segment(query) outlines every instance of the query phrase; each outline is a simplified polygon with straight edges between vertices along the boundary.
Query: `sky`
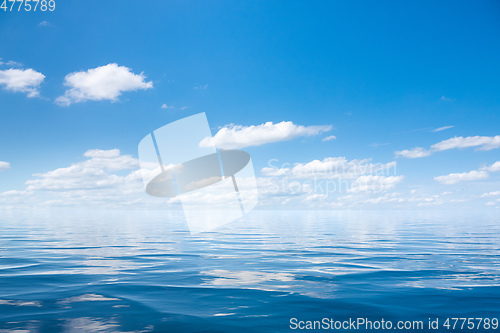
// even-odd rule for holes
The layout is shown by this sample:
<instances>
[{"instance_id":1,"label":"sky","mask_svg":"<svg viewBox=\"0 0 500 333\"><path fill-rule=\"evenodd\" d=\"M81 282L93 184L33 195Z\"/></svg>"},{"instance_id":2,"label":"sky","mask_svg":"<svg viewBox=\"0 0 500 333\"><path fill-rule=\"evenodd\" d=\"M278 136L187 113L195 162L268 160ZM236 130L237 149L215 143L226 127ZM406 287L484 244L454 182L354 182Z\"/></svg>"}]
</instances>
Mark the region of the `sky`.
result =
<instances>
[{"instance_id":1,"label":"sky","mask_svg":"<svg viewBox=\"0 0 500 333\"><path fill-rule=\"evenodd\" d=\"M217 148L243 149L251 155L259 187L259 208L267 209L498 209L500 205L500 5L497 1L455 2L411 1L215 1L71 2L56 1L55 11L0 11L0 209L63 207L153 209L174 207L177 202L148 196L142 185L137 144L152 131L174 121L205 112Z\"/></svg>"}]
</instances>

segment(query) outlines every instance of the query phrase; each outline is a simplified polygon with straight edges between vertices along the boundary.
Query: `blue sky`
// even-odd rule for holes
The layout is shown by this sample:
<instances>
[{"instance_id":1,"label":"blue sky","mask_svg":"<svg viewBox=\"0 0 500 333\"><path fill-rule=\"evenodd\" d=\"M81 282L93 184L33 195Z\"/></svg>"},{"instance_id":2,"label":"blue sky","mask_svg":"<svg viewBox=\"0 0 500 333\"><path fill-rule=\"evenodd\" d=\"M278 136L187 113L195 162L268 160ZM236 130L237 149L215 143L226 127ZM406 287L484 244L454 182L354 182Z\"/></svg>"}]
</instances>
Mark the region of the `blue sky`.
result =
<instances>
[{"instance_id":1,"label":"blue sky","mask_svg":"<svg viewBox=\"0 0 500 333\"><path fill-rule=\"evenodd\" d=\"M119 150L121 155L137 159L137 144L147 133L170 122L201 112L206 112L214 136L222 126L238 133L238 128L226 125L257 126L267 123L292 122L281 134L284 140L240 147L251 154L257 176L262 178L261 203L270 207L287 207L297 201L301 206L316 208L372 208L447 207L498 208L500 176L494 163L500 160L499 147L495 146L500 126L500 41L500 5L497 1L415 2L387 1L380 2L220 1L175 1L128 3L87 1L70 3L57 0L54 12L0 12L0 141L0 161L6 162L0 174L0 193L11 193L0 198L0 206L17 207L31 200L38 205L57 205L71 196L92 207L97 202L84 200L104 189L89 186L57 188L39 184L28 190L29 182L41 178L54 181L51 171L88 160L87 150ZM268 193L265 183L276 181L297 182L292 170L282 170L282 178L261 172L273 158L275 167L285 163L306 165L312 161L343 157L348 161L369 159L372 164L396 162L397 170L378 178L351 178L348 182L382 182L382 189L329 194L306 191L302 193ZM124 179L138 168L131 159L122 169L103 169L107 176L114 174ZM148 197L136 193L139 199L128 198L123 200L138 208L149 206ZM131 83L106 90L117 81L106 79L121 72ZM95 89L78 86L97 67ZM328 132L300 131L298 126L332 126ZM28 82L13 89L12 75L22 75ZM428 156L409 158L414 147L422 147ZM463 139L445 143L446 149L435 149L430 146L455 137ZM123 189L110 186L102 201ZM70 103L61 103L60 96L70 96ZM105 71L110 64L116 64L117 71ZM71 73L84 73L75 77L71 87ZM83 175L73 174L71 180Z\"/></svg>"}]
</instances>

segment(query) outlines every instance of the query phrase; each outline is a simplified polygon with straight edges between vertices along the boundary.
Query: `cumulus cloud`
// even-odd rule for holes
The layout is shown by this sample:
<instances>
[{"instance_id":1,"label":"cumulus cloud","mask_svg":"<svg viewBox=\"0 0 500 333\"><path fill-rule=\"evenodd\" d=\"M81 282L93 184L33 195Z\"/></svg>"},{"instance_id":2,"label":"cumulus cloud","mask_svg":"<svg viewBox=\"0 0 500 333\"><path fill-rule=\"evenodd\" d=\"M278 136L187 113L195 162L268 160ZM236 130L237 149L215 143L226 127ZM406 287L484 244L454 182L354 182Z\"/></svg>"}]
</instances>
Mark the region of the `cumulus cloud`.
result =
<instances>
[{"instance_id":1,"label":"cumulus cloud","mask_svg":"<svg viewBox=\"0 0 500 333\"><path fill-rule=\"evenodd\" d=\"M212 138L205 138L200 143L200 147L206 147L215 144L216 147L226 149L237 149L252 146L258 146L268 143L291 140L300 137L317 135L331 130L332 126L328 125L318 126L308 126L296 125L289 121L284 121L279 123L267 122L260 125L245 126L237 125L227 125L220 129L216 135Z\"/></svg>"},{"instance_id":2,"label":"cumulus cloud","mask_svg":"<svg viewBox=\"0 0 500 333\"><path fill-rule=\"evenodd\" d=\"M0 161L0 171L4 171L10 168L10 163L4 161Z\"/></svg>"},{"instance_id":3,"label":"cumulus cloud","mask_svg":"<svg viewBox=\"0 0 500 333\"><path fill-rule=\"evenodd\" d=\"M330 136L328 136L322 139L324 140L321 141L325 142L333 140L337 139L336 138L336 136L332 135Z\"/></svg>"},{"instance_id":4,"label":"cumulus cloud","mask_svg":"<svg viewBox=\"0 0 500 333\"><path fill-rule=\"evenodd\" d=\"M448 175L438 176L433 179L439 182L439 183L447 185L451 185L456 184L463 181L473 181L478 180L487 179L489 176L488 172L483 170L472 170L474 171L459 173L452 173Z\"/></svg>"},{"instance_id":5,"label":"cumulus cloud","mask_svg":"<svg viewBox=\"0 0 500 333\"><path fill-rule=\"evenodd\" d=\"M56 103L63 106L67 106L73 103L83 102L89 100L102 100L117 101L119 96L124 92L149 89L153 87L152 81L146 82L143 73L135 74L128 68L111 62L110 64L85 71L76 72L66 75L64 82L65 86L69 87L64 94L56 99Z\"/></svg>"},{"instance_id":6,"label":"cumulus cloud","mask_svg":"<svg viewBox=\"0 0 500 333\"><path fill-rule=\"evenodd\" d=\"M455 126L445 126L437 128L433 130L431 131L433 132L438 132L453 128Z\"/></svg>"},{"instance_id":7,"label":"cumulus cloud","mask_svg":"<svg viewBox=\"0 0 500 333\"><path fill-rule=\"evenodd\" d=\"M12 92L22 92L27 94L30 98L39 96L39 88L45 77L43 74L32 69L17 69L11 68L6 70L0 70L0 85L2 85L4 90Z\"/></svg>"},{"instance_id":8,"label":"cumulus cloud","mask_svg":"<svg viewBox=\"0 0 500 333\"><path fill-rule=\"evenodd\" d=\"M42 173L34 174L32 179L26 181L26 189L19 191L9 191L0 193L0 208L24 207L28 208L61 207L99 207L116 208L133 206L144 209L151 208L156 209L175 204L160 198L150 197L145 192L138 160L130 155L122 155L118 149L105 150L93 149L84 153L84 160L67 166Z\"/></svg>"},{"instance_id":9,"label":"cumulus cloud","mask_svg":"<svg viewBox=\"0 0 500 333\"><path fill-rule=\"evenodd\" d=\"M374 195L383 192L387 193L403 181L404 176L396 174L396 162L380 163L373 163L371 159L349 160L344 157L331 157L321 160L315 160L305 163L281 163L277 160L271 160L268 166L261 169L261 176L258 180L259 192L261 199L260 205L273 207L286 205L292 207L317 208L348 207L358 205L373 204L368 200L372 200ZM383 203L400 203L400 197L393 197ZM347 203L346 197L350 198Z\"/></svg>"},{"instance_id":10,"label":"cumulus cloud","mask_svg":"<svg viewBox=\"0 0 500 333\"><path fill-rule=\"evenodd\" d=\"M123 181L125 179L119 176L107 173L110 171L116 171L137 168L139 165L138 160L129 155L121 155L119 149L107 150L100 150L96 149L87 151L84 156L90 158L85 161L73 164L65 168L59 168L55 170L44 173L34 174L37 179L29 180L25 183L28 185L26 191L37 191L42 190L46 191L79 190L97 189L111 186Z\"/></svg>"},{"instance_id":11,"label":"cumulus cloud","mask_svg":"<svg viewBox=\"0 0 500 333\"><path fill-rule=\"evenodd\" d=\"M454 137L437 143L431 146L429 150L427 150L421 147L417 147L409 150L396 151L395 153L396 157L415 158L425 157L430 155L435 152L443 151L453 149L457 149L475 147L479 150L487 151L490 150L500 148L500 134L495 136L484 136Z\"/></svg>"}]
</instances>

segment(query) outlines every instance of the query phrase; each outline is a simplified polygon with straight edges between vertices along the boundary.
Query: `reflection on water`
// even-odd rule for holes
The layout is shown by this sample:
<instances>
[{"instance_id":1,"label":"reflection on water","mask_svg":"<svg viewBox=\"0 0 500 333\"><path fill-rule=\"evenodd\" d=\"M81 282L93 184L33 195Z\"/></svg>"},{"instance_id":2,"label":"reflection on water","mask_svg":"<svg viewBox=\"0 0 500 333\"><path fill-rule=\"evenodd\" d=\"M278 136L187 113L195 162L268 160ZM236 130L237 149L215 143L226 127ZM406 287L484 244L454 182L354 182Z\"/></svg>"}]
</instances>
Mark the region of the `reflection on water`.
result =
<instances>
[{"instance_id":1,"label":"reflection on water","mask_svg":"<svg viewBox=\"0 0 500 333\"><path fill-rule=\"evenodd\" d=\"M500 307L500 218L486 213L468 212L297 212L255 211L241 219L214 232L190 235L180 212L54 212L3 212L0 216L0 332L173 332L220 331L224 332L287 331L290 317L300 317L306 320L319 320L324 317L348 318L353 317L417 319L431 317L496 316Z\"/></svg>"}]
</instances>

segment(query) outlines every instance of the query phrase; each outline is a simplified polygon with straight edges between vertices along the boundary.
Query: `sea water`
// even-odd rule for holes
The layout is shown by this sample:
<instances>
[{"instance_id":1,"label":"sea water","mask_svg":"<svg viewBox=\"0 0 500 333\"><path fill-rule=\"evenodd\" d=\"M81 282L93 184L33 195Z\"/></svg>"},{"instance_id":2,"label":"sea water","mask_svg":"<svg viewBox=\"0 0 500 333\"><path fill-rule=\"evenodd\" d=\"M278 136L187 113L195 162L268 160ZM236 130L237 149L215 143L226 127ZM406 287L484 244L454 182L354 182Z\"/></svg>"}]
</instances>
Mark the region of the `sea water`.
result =
<instances>
[{"instance_id":1,"label":"sea water","mask_svg":"<svg viewBox=\"0 0 500 333\"><path fill-rule=\"evenodd\" d=\"M426 327L406 330L427 332L466 331L442 326L447 318L500 318L500 220L498 212L450 211L254 211L241 219L212 232L191 235L180 211L101 211L55 210L22 212L10 211L0 212L0 332L276 332L299 331L298 322L305 328L307 323L357 320L403 322L421 321ZM429 323L439 319L439 329L428 329ZM470 332L500 331L481 327ZM335 331L354 331L344 327ZM360 331L374 331L361 326Z\"/></svg>"}]
</instances>

